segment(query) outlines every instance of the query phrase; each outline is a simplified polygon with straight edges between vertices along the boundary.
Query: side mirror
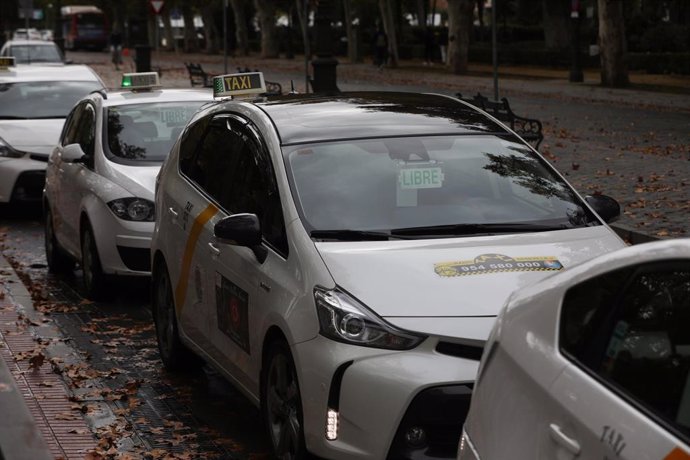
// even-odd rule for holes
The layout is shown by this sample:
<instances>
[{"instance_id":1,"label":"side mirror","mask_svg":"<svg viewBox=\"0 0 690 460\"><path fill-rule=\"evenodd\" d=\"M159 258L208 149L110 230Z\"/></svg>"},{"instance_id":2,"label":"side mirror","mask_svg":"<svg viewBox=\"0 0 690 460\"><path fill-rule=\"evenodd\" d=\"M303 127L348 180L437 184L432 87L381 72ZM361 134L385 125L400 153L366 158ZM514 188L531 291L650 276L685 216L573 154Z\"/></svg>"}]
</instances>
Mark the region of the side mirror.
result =
<instances>
[{"instance_id":1,"label":"side mirror","mask_svg":"<svg viewBox=\"0 0 690 460\"><path fill-rule=\"evenodd\" d=\"M73 143L75 144L70 144L64 147L62 153L61 157L63 161L68 162L83 162L86 156L81 147L78 143Z\"/></svg>"},{"instance_id":2,"label":"side mirror","mask_svg":"<svg viewBox=\"0 0 690 460\"><path fill-rule=\"evenodd\" d=\"M243 213L228 216L216 223L214 227L214 236L223 242L228 244L250 248L254 253L260 263L265 261L267 254L267 249L261 245L262 240L262 236L259 219L255 214Z\"/></svg>"},{"instance_id":3,"label":"side mirror","mask_svg":"<svg viewBox=\"0 0 690 460\"><path fill-rule=\"evenodd\" d=\"M587 202L594 210L607 224L615 221L620 217L621 211L619 203L614 199L606 195L592 195L585 198Z\"/></svg>"}]
</instances>

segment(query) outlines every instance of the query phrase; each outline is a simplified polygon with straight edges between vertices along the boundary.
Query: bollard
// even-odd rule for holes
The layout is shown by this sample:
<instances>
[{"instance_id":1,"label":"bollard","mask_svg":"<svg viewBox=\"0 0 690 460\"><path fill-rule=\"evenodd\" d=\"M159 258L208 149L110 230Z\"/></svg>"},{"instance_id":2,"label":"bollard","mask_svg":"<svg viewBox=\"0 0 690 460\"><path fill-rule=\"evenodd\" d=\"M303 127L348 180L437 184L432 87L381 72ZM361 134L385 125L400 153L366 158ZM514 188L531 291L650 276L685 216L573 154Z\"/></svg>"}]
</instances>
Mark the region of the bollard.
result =
<instances>
[{"instance_id":1,"label":"bollard","mask_svg":"<svg viewBox=\"0 0 690 460\"><path fill-rule=\"evenodd\" d=\"M135 58L136 72L151 72L151 47L148 45L135 45Z\"/></svg>"}]
</instances>

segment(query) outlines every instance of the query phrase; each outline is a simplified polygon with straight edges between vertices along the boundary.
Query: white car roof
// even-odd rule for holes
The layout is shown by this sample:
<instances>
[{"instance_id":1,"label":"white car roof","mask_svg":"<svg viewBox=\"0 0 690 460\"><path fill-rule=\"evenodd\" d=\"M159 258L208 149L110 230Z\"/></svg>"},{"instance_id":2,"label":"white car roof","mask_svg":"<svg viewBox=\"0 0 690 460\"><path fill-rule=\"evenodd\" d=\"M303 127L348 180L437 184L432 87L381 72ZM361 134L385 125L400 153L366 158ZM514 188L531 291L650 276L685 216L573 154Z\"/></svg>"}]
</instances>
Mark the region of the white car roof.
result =
<instances>
[{"instance_id":1,"label":"white car roof","mask_svg":"<svg viewBox=\"0 0 690 460\"><path fill-rule=\"evenodd\" d=\"M207 100L213 102L213 95L211 89L155 89L150 91L113 90L107 92L107 98L103 102L103 107L109 107L122 105L146 103Z\"/></svg>"},{"instance_id":2,"label":"white car roof","mask_svg":"<svg viewBox=\"0 0 690 460\"><path fill-rule=\"evenodd\" d=\"M85 65L66 65L62 66L29 64L18 64L4 70L0 70L0 82L4 82L17 81L21 82L38 81L97 81L103 84L99 76L89 67Z\"/></svg>"},{"instance_id":3,"label":"white car roof","mask_svg":"<svg viewBox=\"0 0 690 460\"><path fill-rule=\"evenodd\" d=\"M16 46L47 46L56 47L57 45L52 41L48 41L40 39L13 39L8 41L3 45L3 49L7 47Z\"/></svg>"}]
</instances>

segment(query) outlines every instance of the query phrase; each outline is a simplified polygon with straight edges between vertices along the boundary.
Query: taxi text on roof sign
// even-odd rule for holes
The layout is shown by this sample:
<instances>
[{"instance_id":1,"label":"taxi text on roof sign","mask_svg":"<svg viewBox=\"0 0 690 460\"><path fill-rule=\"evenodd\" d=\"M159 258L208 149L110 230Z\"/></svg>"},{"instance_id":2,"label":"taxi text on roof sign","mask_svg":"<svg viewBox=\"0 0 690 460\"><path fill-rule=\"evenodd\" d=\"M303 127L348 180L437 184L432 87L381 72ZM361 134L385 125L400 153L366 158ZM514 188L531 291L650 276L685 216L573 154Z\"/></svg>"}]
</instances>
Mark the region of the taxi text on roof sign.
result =
<instances>
[{"instance_id":1,"label":"taxi text on roof sign","mask_svg":"<svg viewBox=\"0 0 690 460\"><path fill-rule=\"evenodd\" d=\"M0 57L0 70L4 70L11 66L14 66L15 57Z\"/></svg>"},{"instance_id":2,"label":"taxi text on roof sign","mask_svg":"<svg viewBox=\"0 0 690 460\"><path fill-rule=\"evenodd\" d=\"M214 97L223 97L266 93L266 88L263 73L259 72L246 73L223 75L214 77L213 84Z\"/></svg>"},{"instance_id":3,"label":"taxi text on roof sign","mask_svg":"<svg viewBox=\"0 0 690 460\"><path fill-rule=\"evenodd\" d=\"M129 73L123 74L120 87L128 89L142 89L160 86L159 77L157 72L145 72L141 73Z\"/></svg>"}]
</instances>

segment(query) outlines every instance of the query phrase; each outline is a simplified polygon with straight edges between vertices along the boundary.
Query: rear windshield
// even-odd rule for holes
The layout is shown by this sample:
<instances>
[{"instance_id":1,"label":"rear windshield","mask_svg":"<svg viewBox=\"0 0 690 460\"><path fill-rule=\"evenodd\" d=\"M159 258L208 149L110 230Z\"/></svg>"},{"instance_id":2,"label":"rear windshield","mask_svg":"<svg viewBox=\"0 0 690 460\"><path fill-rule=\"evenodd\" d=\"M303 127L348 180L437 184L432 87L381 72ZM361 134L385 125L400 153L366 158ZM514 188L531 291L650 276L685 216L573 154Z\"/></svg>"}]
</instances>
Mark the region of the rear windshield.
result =
<instances>
[{"instance_id":1,"label":"rear windshield","mask_svg":"<svg viewBox=\"0 0 690 460\"><path fill-rule=\"evenodd\" d=\"M0 83L0 119L32 119L55 118L65 118L76 102L83 97L91 92L102 88L101 83L94 81L42 81L40 82L22 82Z\"/></svg>"},{"instance_id":2,"label":"rear windshield","mask_svg":"<svg viewBox=\"0 0 690 460\"><path fill-rule=\"evenodd\" d=\"M42 63L59 63L63 61L57 47L48 45L12 45L9 54L15 58L15 63L21 64Z\"/></svg>"},{"instance_id":3,"label":"rear windshield","mask_svg":"<svg viewBox=\"0 0 690 460\"><path fill-rule=\"evenodd\" d=\"M142 162L152 162L159 163L164 161L187 122L205 101L186 101L179 102L140 104L111 107L107 109L107 124L104 128L105 151L110 160L127 164Z\"/></svg>"}]
</instances>

